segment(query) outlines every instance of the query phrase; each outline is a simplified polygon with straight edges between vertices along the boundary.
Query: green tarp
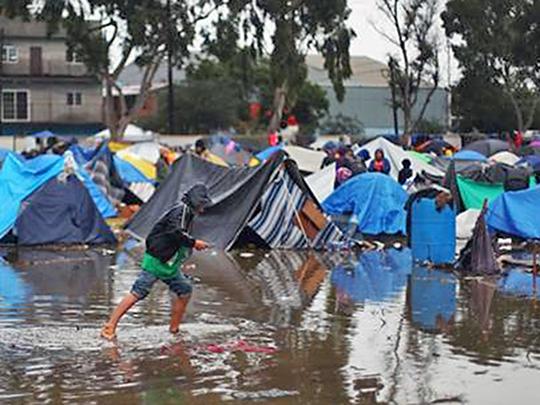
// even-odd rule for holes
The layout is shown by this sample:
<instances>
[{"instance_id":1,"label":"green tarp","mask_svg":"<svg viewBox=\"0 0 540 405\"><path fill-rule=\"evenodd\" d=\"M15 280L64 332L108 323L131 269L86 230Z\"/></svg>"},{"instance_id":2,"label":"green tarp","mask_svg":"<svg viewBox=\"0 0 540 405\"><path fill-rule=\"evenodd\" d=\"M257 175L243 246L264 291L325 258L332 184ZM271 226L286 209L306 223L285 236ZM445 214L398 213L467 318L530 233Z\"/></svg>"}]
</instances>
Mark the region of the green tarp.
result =
<instances>
[{"instance_id":1,"label":"green tarp","mask_svg":"<svg viewBox=\"0 0 540 405\"><path fill-rule=\"evenodd\" d=\"M503 184L495 184L481 183L459 176L457 178L458 188L466 210L471 209L482 209L484 200L486 199L490 202L505 192ZM531 177L530 182L532 188L536 183L534 177Z\"/></svg>"},{"instance_id":2,"label":"green tarp","mask_svg":"<svg viewBox=\"0 0 540 405\"><path fill-rule=\"evenodd\" d=\"M433 159L427 154L419 153L415 151L408 151L409 155L413 158L428 164L430 164Z\"/></svg>"}]
</instances>

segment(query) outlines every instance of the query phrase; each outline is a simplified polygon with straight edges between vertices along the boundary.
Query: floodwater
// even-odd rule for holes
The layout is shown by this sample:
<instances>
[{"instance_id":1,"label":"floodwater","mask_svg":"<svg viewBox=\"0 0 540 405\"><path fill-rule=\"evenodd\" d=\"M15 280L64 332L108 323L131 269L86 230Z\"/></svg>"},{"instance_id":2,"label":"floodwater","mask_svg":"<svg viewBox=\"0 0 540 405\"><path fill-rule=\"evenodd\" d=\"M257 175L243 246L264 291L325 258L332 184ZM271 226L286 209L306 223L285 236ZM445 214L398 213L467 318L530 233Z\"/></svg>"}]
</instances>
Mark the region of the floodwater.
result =
<instances>
[{"instance_id":1,"label":"floodwater","mask_svg":"<svg viewBox=\"0 0 540 405\"><path fill-rule=\"evenodd\" d=\"M194 258L195 291L179 338L168 336L169 296L164 285L157 286L149 297L135 307L120 324L118 341L114 344L98 339L100 326L131 285L138 271L136 263L142 252L136 248L116 251L99 250L60 252L41 250L21 250L7 254L6 261L0 261L0 403L147 403L156 404L179 403L193 404L236 403L314 404L379 403L416 404L433 403L540 404L540 311L531 275L513 270L507 278L460 280L450 273L412 266L409 250L323 255L304 252L211 252Z\"/></svg>"}]
</instances>

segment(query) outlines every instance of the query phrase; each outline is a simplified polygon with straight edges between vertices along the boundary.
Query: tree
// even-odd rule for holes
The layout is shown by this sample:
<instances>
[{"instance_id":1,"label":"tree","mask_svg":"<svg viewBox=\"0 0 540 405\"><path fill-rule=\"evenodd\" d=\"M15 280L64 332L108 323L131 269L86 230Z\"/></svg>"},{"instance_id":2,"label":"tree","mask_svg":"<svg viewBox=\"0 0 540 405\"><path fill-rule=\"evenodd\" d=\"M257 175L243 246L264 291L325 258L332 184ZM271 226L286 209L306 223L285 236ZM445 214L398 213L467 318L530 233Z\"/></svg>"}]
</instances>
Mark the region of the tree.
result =
<instances>
[{"instance_id":1,"label":"tree","mask_svg":"<svg viewBox=\"0 0 540 405\"><path fill-rule=\"evenodd\" d=\"M350 11L345 0L324 1L312 0L231 0L229 4L230 15L220 17L215 24L221 28L215 30L221 36L213 38L207 35L207 43L214 48L212 53L216 55L226 54L232 43L244 43L246 48L259 55L268 54L265 49L269 48L271 85L273 90L272 113L268 128L270 132L278 128L285 105L293 106L307 75L305 57L308 51L319 51L324 58L324 66L333 84L338 99L342 101L344 94L343 81L351 75L349 51L350 40L356 35L346 24ZM270 37L270 46L266 43ZM221 41L225 37L228 41Z\"/></svg>"},{"instance_id":2,"label":"tree","mask_svg":"<svg viewBox=\"0 0 540 405\"><path fill-rule=\"evenodd\" d=\"M179 0L167 2L159 0L128 1L120 0L16 0L7 0L0 10L11 17L20 16L24 18L32 17L48 22L51 33L58 29L65 29L68 36L68 46L84 61L90 72L102 80L105 88L105 121L113 137L120 137L129 123L133 120L143 106L151 88L154 75L167 54L173 58L175 64L181 65L189 55L189 47L195 39L198 23L207 17L224 3L222 0ZM121 85L117 80L124 69L133 59L144 71L140 85L140 91L132 107L128 109ZM120 113L118 118L114 113L114 90L119 98ZM118 61L113 59L112 52L114 48L122 50Z\"/></svg>"},{"instance_id":3,"label":"tree","mask_svg":"<svg viewBox=\"0 0 540 405\"><path fill-rule=\"evenodd\" d=\"M341 114L339 114L334 117L330 117L322 126L321 130L323 134L344 135L350 135L358 137L364 134L364 125L357 118L345 116Z\"/></svg>"},{"instance_id":4,"label":"tree","mask_svg":"<svg viewBox=\"0 0 540 405\"><path fill-rule=\"evenodd\" d=\"M382 35L399 49L398 55L390 56L388 63L390 75L389 82L396 94L396 106L403 111L403 143L408 144L410 135L422 120L428 105L439 83L439 46L437 37L435 32L437 16L437 0L378 0L377 6L386 19L393 26L393 34L389 34L378 26L377 28ZM428 88L426 97L419 98L421 88ZM417 115L413 117L413 110L418 103L419 107Z\"/></svg>"},{"instance_id":5,"label":"tree","mask_svg":"<svg viewBox=\"0 0 540 405\"><path fill-rule=\"evenodd\" d=\"M540 1L533 0L450 0L442 16L447 35L455 41L453 45L454 53L464 72L462 81L483 75L494 86L501 89L511 104L515 115L515 128L521 131L528 129L533 122L535 113L540 100L540 30L538 23L540 16Z\"/></svg>"}]
</instances>

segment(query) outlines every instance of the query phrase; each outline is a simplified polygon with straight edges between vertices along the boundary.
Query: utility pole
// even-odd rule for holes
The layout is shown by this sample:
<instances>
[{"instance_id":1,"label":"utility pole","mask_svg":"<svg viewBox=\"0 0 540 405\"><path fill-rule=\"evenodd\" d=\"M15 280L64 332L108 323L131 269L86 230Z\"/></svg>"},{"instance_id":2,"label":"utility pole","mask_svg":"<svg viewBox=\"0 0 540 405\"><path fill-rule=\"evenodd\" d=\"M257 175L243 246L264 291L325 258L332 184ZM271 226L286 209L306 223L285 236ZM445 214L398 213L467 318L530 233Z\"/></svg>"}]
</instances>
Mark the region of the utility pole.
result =
<instances>
[{"instance_id":1,"label":"utility pole","mask_svg":"<svg viewBox=\"0 0 540 405\"><path fill-rule=\"evenodd\" d=\"M173 76L173 27L171 5L171 0L167 0L167 10L168 26L167 51L168 55L167 58L168 80L168 133L173 135L174 129L174 99Z\"/></svg>"}]
</instances>

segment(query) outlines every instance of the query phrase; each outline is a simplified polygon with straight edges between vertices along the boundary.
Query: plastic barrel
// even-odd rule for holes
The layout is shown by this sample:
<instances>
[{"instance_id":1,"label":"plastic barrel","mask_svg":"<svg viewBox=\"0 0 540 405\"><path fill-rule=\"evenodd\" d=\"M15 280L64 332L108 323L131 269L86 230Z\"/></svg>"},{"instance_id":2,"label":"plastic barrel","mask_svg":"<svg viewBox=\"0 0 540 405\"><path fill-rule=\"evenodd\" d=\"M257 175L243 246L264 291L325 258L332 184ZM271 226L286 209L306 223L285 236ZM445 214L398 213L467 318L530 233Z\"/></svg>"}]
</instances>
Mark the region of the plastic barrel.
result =
<instances>
[{"instance_id":1,"label":"plastic barrel","mask_svg":"<svg viewBox=\"0 0 540 405\"><path fill-rule=\"evenodd\" d=\"M437 211L434 199L429 199L423 198L414 202L411 208L411 237L410 237L413 259L417 261L430 261L435 264L443 264L452 263L455 257L456 241L456 216L454 210L446 205L441 211Z\"/></svg>"}]
</instances>

